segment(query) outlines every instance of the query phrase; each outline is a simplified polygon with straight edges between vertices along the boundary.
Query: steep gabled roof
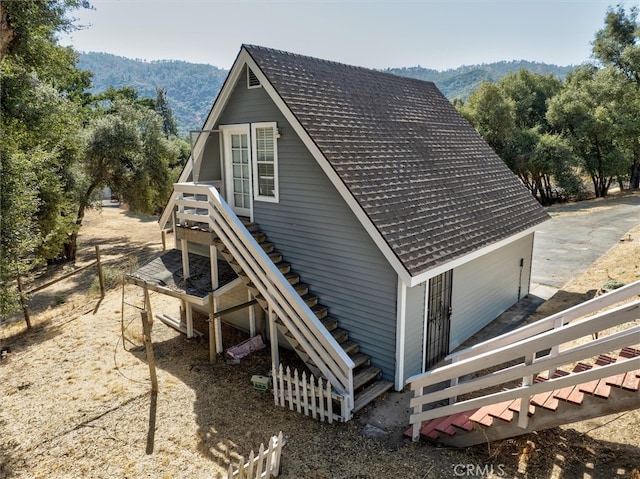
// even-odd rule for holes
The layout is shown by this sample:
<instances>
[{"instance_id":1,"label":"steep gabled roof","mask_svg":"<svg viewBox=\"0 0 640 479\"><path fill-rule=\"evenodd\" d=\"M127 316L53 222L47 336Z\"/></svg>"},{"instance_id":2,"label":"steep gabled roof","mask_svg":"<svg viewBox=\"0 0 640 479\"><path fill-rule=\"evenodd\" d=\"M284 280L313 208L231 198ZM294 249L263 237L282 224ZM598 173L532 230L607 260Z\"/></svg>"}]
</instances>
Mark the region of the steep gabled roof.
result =
<instances>
[{"instance_id":1,"label":"steep gabled roof","mask_svg":"<svg viewBox=\"0 0 640 479\"><path fill-rule=\"evenodd\" d=\"M245 44L244 49L306 132L408 273L413 277L529 230L549 218L543 209L497 155L432 83L398 76L382 72Z\"/></svg>"}]
</instances>

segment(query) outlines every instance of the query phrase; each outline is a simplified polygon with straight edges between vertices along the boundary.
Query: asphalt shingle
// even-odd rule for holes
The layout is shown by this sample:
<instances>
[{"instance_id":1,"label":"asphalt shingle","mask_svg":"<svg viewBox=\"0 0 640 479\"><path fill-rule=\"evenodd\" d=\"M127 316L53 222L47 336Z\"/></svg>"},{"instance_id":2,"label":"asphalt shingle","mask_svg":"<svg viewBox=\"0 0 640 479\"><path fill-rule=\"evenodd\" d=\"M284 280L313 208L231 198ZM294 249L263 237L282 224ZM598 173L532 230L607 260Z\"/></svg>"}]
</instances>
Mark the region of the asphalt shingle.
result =
<instances>
[{"instance_id":1,"label":"asphalt shingle","mask_svg":"<svg viewBox=\"0 0 640 479\"><path fill-rule=\"evenodd\" d=\"M387 73L256 46L243 45L247 51L320 150L409 273L414 276L537 225L548 218L543 209L504 163L432 83L393 75Z\"/></svg>"}]
</instances>

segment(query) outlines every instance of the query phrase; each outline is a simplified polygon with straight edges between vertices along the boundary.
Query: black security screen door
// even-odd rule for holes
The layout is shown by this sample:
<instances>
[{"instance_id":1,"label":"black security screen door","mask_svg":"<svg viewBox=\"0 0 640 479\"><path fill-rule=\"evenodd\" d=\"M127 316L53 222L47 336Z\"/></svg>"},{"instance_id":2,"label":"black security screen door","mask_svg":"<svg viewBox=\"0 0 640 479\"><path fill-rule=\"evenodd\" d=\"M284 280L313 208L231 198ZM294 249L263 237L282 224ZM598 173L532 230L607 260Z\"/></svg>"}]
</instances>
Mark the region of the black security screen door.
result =
<instances>
[{"instance_id":1,"label":"black security screen door","mask_svg":"<svg viewBox=\"0 0 640 479\"><path fill-rule=\"evenodd\" d=\"M425 370L428 370L445 357L449 352L450 328L451 305L452 289L452 269L440 275L429 279L428 308L425 355Z\"/></svg>"}]
</instances>

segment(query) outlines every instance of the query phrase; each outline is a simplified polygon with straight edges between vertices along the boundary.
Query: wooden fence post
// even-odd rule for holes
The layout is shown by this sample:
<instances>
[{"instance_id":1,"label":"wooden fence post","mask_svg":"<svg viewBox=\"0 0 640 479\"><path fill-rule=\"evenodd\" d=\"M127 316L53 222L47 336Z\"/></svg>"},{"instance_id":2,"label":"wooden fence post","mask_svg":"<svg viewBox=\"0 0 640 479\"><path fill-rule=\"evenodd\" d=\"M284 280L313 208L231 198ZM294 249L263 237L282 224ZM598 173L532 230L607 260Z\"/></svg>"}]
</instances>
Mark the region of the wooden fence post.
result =
<instances>
[{"instance_id":1,"label":"wooden fence post","mask_svg":"<svg viewBox=\"0 0 640 479\"><path fill-rule=\"evenodd\" d=\"M27 327L27 329L31 329L32 327L30 320L28 309L24 296L23 286L20 275L18 273L17 278L17 283L20 300L21 306L23 311L24 317Z\"/></svg>"},{"instance_id":2,"label":"wooden fence post","mask_svg":"<svg viewBox=\"0 0 640 479\"><path fill-rule=\"evenodd\" d=\"M149 367L152 387L151 391L154 393L158 393L158 386L156 373L155 362L152 343L151 338L151 328L150 324L148 320L148 311L141 311L141 316L143 328L144 336L144 341L146 350L146 354Z\"/></svg>"},{"instance_id":3,"label":"wooden fence post","mask_svg":"<svg viewBox=\"0 0 640 479\"><path fill-rule=\"evenodd\" d=\"M161 232L162 246L162 251L165 252L166 252L166 230L163 229Z\"/></svg>"},{"instance_id":4,"label":"wooden fence post","mask_svg":"<svg viewBox=\"0 0 640 479\"><path fill-rule=\"evenodd\" d=\"M104 278L101 261L100 254L99 246L95 244L96 260L97 268L100 288L101 292L101 298L105 298L105 285Z\"/></svg>"}]
</instances>

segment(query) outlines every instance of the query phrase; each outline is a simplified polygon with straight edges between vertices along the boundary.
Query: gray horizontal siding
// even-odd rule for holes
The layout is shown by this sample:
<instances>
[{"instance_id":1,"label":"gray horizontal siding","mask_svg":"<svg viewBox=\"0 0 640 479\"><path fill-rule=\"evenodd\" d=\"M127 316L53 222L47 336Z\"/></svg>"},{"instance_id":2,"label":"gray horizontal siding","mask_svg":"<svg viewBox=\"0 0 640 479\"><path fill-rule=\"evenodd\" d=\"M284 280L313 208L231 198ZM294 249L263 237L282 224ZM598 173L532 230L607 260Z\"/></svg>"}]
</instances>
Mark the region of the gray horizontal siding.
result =
<instances>
[{"instance_id":1,"label":"gray horizontal siding","mask_svg":"<svg viewBox=\"0 0 640 479\"><path fill-rule=\"evenodd\" d=\"M263 89L247 89L242 76L221 117L220 125L272 121L277 121L281 137L278 141L280 200L278 204L254 201L254 219L274 244L323 304L329 307L330 315L337 318L341 327L348 330L352 339L360 344L362 351L372 356L372 363L383 370L384 378L395 379L395 337L397 276L359 222L298 137Z\"/></svg>"},{"instance_id":2,"label":"gray horizontal siding","mask_svg":"<svg viewBox=\"0 0 640 479\"><path fill-rule=\"evenodd\" d=\"M454 269L453 282L450 348L455 348L505 311L528 293L533 239L533 233L490 253ZM521 274L520 263L521 257L524 263ZM521 285L520 298L518 297L519 285Z\"/></svg>"}]
</instances>

